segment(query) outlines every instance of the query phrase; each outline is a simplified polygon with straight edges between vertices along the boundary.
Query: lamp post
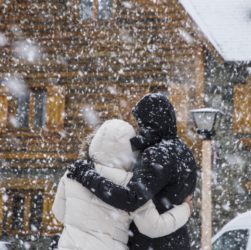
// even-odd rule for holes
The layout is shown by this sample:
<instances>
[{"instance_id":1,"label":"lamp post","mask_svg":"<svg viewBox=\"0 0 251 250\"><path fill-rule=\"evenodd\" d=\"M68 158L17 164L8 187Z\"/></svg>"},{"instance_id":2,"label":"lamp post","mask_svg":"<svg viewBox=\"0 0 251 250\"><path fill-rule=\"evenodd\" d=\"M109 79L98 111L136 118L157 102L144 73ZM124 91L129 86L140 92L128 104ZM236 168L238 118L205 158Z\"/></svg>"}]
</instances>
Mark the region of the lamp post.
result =
<instances>
[{"instance_id":1,"label":"lamp post","mask_svg":"<svg viewBox=\"0 0 251 250\"><path fill-rule=\"evenodd\" d=\"M211 242L212 234L212 206L211 183L211 179L212 157L212 138L214 135L219 123L219 118L222 113L220 110L209 108L204 108L198 109L191 110L192 115L193 119L196 129L197 133L203 138L202 149L202 198L201 219L202 223L201 224L201 250L211 250L212 248Z\"/></svg>"}]
</instances>

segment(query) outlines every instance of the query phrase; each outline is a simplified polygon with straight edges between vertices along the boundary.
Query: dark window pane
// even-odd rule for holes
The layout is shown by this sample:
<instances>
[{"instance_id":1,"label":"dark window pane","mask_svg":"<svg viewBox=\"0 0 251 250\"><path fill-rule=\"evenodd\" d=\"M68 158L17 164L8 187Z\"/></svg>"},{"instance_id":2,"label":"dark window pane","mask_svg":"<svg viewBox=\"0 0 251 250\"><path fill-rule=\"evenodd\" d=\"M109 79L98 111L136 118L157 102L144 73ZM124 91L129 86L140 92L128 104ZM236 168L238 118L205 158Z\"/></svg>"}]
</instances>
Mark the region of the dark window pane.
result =
<instances>
[{"instance_id":1,"label":"dark window pane","mask_svg":"<svg viewBox=\"0 0 251 250\"><path fill-rule=\"evenodd\" d=\"M92 17L92 2L93 4L92 0L81 0L80 3L80 15L81 19L87 19Z\"/></svg>"},{"instance_id":2,"label":"dark window pane","mask_svg":"<svg viewBox=\"0 0 251 250\"><path fill-rule=\"evenodd\" d=\"M111 16L112 4L112 0L99 0L99 18L102 19L109 19Z\"/></svg>"},{"instance_id":3,"label":"dark window pane","mask_svg":"<svg viewBox=\"0 0 251 250\"><path fill-rule=\"evenodd\" d=\"M40 128L44 126L45 124L46 105L46 99L47 93L45 90L42 90L34 92L35 105L34 116L34 125L36 128Z\"/></svg>"},{"instance_id":4,"label":"dark window pane","mask_svg":"<svg viewBox=\"0 0 251 250\"><path fill-rule=\"evenodd\" d=\"M14 193L12 200L12 230L22 230L24 225L23 216L24 218L24 197L22 194Z\"/></svg>"},{"instance_id":5,"label":"dark window pane","mask_svg":"<svg viewBox=\"0 0 251 250\"><path fill-rule=\"evenodd\" d=\"M41 190L40 191L36 191L31 193L31 199L30 210L30 214L29 227L31 231L35 232L40 230L41 228L42 218L43 200L43 194Z\"/></svg>"},{"instance_id":6,"label":"dark window pane","mask_svg":"<svg viewBox=\"0 0 251 250\"><path fill-rule=\"evenodd\" d=\"M23 128L28 128L29 124L29 95L25 96L23 96L18 98L17 101L17 109L16 118L18 123L18 127Z\"/></svg>"},{"instance_id":7,"label":"dark window pane","mask_svg":"<svg viewBox=\"0 0 251 250\"><path fill-rule=\"evenodd\" d=\"M248 240L249 233L248 230L232 230L234 231L229 231L225 233L218 239L214 242L213 246L213 250L227 250L225 249L232 250L246 250L246 248Z\"/></svg>"}]
</instances>

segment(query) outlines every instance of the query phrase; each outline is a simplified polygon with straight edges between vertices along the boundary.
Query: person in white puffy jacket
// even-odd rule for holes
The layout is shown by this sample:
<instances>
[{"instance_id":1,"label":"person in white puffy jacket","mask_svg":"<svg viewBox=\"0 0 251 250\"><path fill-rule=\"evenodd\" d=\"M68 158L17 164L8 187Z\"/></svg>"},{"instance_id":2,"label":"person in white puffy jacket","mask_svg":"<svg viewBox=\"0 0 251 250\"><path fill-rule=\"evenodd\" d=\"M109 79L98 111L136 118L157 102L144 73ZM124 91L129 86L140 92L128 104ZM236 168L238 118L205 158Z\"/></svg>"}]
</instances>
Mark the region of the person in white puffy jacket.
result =
<instances>
[{"instance_id":1,"label":"person in white puffy jacket","mask_svg":"<svg viewBox=\"0 0 251 250\"><path fill-rule=\"evenodd\" d=\"M127 246L129 225L133 219L140 232L152 238L161 237L169 234L175 231L184 225L188 220L191 213L191 209L188 201L160 215L156 209L152 201L149 201L137 210L130 214L126 212L115 208L105 203L99 199L79 183L71 179L67 178L67 170L59 183L52 210L56 218L65 225L58 244L58 250L70 250L74 249L85 250L125 250L129 248ZM132 126L123 120L113 119L103 123L94 136L89 147L89 156L94 161L95 169L100 175L109 179L116 184L126 186L132 176L131 170L135 161L135 154L132 150L129 140L136 135Z\"/></svg>"}]
</instances>

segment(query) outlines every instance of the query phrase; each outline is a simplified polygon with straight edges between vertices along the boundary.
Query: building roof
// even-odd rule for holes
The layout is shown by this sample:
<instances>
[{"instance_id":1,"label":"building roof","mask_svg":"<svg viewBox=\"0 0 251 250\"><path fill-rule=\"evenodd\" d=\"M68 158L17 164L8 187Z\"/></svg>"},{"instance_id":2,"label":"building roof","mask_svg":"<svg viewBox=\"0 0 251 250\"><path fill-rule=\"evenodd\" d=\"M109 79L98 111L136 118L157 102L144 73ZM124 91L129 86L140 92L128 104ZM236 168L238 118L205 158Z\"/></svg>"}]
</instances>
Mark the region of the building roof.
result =
<instances>
[{"instance_id":1,"label":"building roof","mask_svg":"<svg viewBox=\"0 0 251 250\"><path fill-rule=\"evenodd\" d=\"M180 2L207 38L212 44L225 61L251 61L251 0L183 0L179 0Z\"/></svg>"}]
</instances>

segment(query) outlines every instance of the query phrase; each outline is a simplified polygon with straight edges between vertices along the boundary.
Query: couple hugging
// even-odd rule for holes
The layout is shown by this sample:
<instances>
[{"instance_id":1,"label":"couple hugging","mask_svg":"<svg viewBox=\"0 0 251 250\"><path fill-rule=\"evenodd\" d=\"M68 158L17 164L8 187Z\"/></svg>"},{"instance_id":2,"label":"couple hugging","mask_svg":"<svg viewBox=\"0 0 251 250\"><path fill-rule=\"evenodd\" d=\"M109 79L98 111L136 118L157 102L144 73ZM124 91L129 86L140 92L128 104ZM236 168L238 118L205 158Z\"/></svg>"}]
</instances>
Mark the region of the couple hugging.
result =
<instances>
[{"instance_id":1,"label":"couple hugging","mask_svg":"<svg viewBox=\"0 0 251 250\"><path fill-rule=\"evenodd\" d=\"M83 160L79 159L69 168L61 179L58 188L52 210L58 220L64 224L64 229L59 241L58 250L78 249L85 250L181 250L190 250L190 244L186 224L191 214L192 208L191 196L195 188L196 182L196 165L193 155L184 143L177 137L175 112L172 105L163 94L147 94L137 103L132 112L139 126L139 132L136 134L132 126L123 120L114 119L104 122L94 135L88 149L88 158Z\"/></svg>"}]
</instances>

